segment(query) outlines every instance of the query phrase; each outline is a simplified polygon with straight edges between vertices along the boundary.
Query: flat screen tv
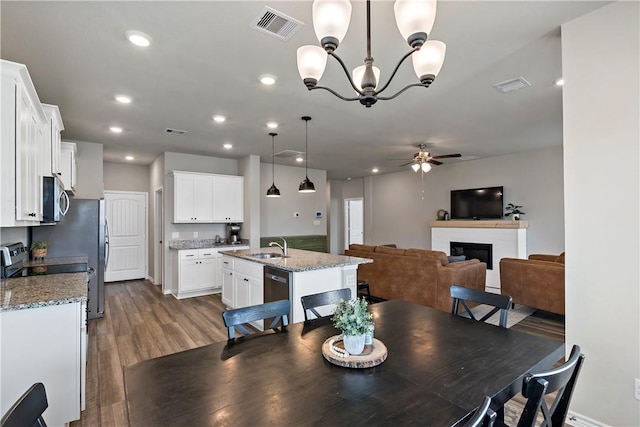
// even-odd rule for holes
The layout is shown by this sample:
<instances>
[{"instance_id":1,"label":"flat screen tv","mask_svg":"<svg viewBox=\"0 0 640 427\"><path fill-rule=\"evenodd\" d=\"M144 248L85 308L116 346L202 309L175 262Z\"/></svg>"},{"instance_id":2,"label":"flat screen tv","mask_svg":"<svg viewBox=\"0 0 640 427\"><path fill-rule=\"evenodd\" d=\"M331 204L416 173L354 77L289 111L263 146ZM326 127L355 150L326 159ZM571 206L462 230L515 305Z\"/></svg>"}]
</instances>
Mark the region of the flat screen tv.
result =
<instances>
[{"instance_id":1,"label":"flat screen tv","mask_svg":"<svg viewBox=\"0 0 640 427\"><path fill-rule=\"evenodd\" d=\"M451 190L451 219L501 219L503 216L503 186L493 187L458 190Z\"/></svg>"}]
</instances>

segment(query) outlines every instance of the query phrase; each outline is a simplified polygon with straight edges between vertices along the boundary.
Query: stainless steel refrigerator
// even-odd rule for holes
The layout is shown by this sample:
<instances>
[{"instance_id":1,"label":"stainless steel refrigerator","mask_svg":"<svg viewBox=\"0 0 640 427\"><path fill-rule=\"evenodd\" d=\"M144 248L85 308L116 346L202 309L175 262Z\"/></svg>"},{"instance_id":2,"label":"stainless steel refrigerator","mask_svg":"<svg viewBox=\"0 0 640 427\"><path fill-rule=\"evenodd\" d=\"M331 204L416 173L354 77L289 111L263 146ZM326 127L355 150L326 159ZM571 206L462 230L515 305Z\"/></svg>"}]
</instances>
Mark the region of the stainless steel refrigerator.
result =
<instances>
[{"instance_id":1,"label":"stainless steel refrigerator","mask_svg":"<svg viewBox=\"0 0 640 427\"><path fill-rule=\"evenodd\" d=\"M88 256L88 266L95 269L95 273L90 279L88 287L88 315L90 319L104 316L104 275L108 253L108 228L105 215L105 199L79 199L71 198L69 210L62 220L54 225L42 225L38 227L31 227L31 241L47 240L48 244L48 257L65 257Z\"/></svg>"}]
</instances>

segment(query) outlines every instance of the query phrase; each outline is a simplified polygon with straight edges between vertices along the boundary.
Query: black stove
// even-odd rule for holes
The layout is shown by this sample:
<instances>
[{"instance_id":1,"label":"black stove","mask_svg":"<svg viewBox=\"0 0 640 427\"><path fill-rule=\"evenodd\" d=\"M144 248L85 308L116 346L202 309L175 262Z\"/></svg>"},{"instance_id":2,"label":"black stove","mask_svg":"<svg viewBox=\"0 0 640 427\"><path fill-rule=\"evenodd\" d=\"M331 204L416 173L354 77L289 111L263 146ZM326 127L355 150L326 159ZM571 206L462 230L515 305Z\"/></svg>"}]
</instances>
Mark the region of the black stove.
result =
<instances>
[{"instance_id":1,"label":"black stove","mask_svg":"<svg viewBox=\"0 0 640 427\"><path fill-rule=\"evenodd\" d=\"M22 277L66 273L87 272L87 263L76 263L74 264L60 264L36 266L23 267L9 277Z\"/></svg>"},{"instance_id":2,"label":"black stove","mask_svg":"<svg viewBox=\"0 0 640 427\"><path fill-rule=\"evenodd\" d=\"M32 266L24 266L24 263L28 261L28 249L20 242L0 247L0 251L2 262L1 277L12 278L54 274L83 272L89 275L91 272L86 263L57 264Z\"/></svg>"}]
</instances>

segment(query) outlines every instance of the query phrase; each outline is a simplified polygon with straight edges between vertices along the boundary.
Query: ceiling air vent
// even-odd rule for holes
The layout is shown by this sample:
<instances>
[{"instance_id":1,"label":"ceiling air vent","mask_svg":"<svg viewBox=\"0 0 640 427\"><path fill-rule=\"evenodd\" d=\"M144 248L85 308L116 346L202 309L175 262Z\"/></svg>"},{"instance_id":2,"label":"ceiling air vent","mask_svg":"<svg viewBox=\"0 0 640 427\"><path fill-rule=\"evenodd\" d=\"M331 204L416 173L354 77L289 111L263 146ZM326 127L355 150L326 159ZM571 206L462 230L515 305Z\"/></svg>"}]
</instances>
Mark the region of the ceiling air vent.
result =
<instances>
[{"instance_id":1,"label":"ceiling air vent","mask_svg":"<svg viewBox=\"0 0 640 427\"><path fill-rule=\"evenodd\" d=\"M265 6L259 16L250 24L250 28L254 29L284 41L288 40L305 24L269 7Z\"/></svg>"},{"instance_id":2,"label":"ceiling air vent","mask_svg":"<svg viewBox=\"0 0 640 427\"><path fill-rule=\"evenodd\" d=\"M520 76L519 77L498 83L493 85L494 88L500 92L505 93L517 90L532 86L524 77Z\"/></svg>"},{"instance_id":3,"label":"ceiling air vent","mask_svg":"<svg viewBox=\"0 0 640 427\"><path fill-rule=\"evenodd\" d=\"M183 135L187 133L189 131L183 130L168 128L166 128L164 131L165 133L175 135Z\"/></svg>"},{"instance_id":4,"label":"ceiling air vent","mask_svg":"<svg viewBox=\"0 0 640 427\"><path fill-rule=\"evenodd\" d=\"M286 158L290 158L294 157L301 156L305 153L301 152L292 150L284 150L274 154L275 157Z\"/></svg>"}]
</instances>

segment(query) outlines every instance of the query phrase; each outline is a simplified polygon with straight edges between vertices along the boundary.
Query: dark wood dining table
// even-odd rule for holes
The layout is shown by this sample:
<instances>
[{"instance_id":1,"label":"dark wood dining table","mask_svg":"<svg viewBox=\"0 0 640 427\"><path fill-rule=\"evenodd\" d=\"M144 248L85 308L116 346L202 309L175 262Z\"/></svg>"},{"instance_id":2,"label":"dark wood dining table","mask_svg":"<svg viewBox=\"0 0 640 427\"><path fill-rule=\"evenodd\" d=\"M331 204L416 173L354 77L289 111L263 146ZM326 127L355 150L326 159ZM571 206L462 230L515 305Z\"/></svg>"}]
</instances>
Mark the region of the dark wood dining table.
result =
<instances>
[{"instance_id":1,"label":"dark wood dining table","mask_svg":"<svg viewBox=\"0 0 640 427\"><path fill-rule=\"evenodd\" d=\"M492 407L498 407L520 391L522 379L527 372L550 367L564 356L564 343L467 319L427 307L398 300L392 300L370 305L375 323L375 337L387 345L388 359L374 368L356 369L337 366L324 359L320 348L326 339L339 333L326 317L310 324L291 324L284 333L266 332L249 336L231 345L221 342L137 363L123 369L130 426L261 426L312 425L335 426L391 425L453 426L462 424L487 395L493 397Z\"/></svg>"}]
</instances>

